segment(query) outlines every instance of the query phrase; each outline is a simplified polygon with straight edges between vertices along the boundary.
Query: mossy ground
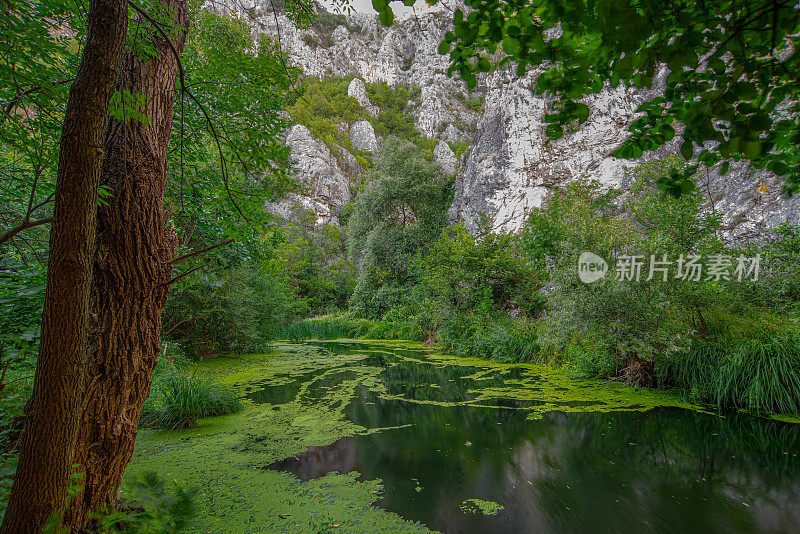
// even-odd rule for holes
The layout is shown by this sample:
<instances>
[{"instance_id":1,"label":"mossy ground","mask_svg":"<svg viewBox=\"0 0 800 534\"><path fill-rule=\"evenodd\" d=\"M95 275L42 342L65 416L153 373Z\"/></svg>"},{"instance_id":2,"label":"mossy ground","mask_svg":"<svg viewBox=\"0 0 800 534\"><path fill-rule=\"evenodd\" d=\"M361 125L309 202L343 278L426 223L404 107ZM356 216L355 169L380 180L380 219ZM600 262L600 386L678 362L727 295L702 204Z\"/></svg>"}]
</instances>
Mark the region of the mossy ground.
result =
<instances>
[{"instance_id":1,"label":"mossy ground","mask_svg":"<svg viewBox=\"0 0 800 534\"><path fill-rule=\"evenodd\" d=\"M358 425L346 419L344 411L359 389L366 388L381 398L446 406L459 405L493 406L496 399L520 400L533 419L548 411L599 411L646 410L659 406L693 407L677 399L659 392L635 390L620 385L568 378L554 368L527 364L504 364L434 354L420 343L372 341L368 350L337 353L309 345L280 344L269 354L219 358L202 362L201 371L236 389L242 395L245 408L239 413L200 420L198 428L175 431L141 431L136 451L125 476L130 482L150 470L183 487L200 487L200 514L195 532L309 532L429 532L425 527L371 505L382 494L381 480L358 482L358 473L328 475L305 483L286 473L265 469L269 464L306 451L311 446L327 445L343 437L379 431ZM417 365L441 368L456 377L427 385L437 399L411 398L386 386L384 369L402 364L413 370ZM251 395L266 388L285 388L279 403L255 402ZM451 386L467 392L467 400L447 400ZM373 365L374 358L386 355L385 365Z\"/></svg>"}]
</instances>

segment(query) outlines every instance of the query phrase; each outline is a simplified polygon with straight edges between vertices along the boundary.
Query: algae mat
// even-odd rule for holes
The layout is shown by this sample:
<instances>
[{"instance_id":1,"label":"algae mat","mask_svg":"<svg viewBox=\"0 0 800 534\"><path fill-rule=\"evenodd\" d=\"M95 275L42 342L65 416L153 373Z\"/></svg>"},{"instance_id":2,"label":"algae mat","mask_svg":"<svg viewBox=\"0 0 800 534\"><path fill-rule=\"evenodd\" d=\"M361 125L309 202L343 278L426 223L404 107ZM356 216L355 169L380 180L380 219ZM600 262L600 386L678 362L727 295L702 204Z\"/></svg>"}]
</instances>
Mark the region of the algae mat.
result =
<instances>
[{"instance_id":1,"label":"algae mat","mask_svg":"<svg viewBox=\"0 0 800 534\"><path fill-rule=\"evenodd\" d=\"M653 463L655 469L685 467L685 476L695 476L695 457L708 454L708 442L687 442L684 434L713 437L727 434L736 454L749 447L764 450L764 443L736 442L741 424L697 412L675 397L596 381L567 379L559 370L529 364L504 364L448 357L411 342L339 342L277 346L268 354L210 360L202 363L202 371L237 389L246 407L238 414L201 420L199 428L181 431L141 431L127 477L130 482L149 469L182 486L200 488L198 532L429 532L428 527L446 532L580 531L591 513L564 515L564 508L596 507L611 495L620 497L604 505L623 514L641 506L627 501L623 489L661 475L640 470ZM636 473L613 472L603 479L585 483L586 473L575 474L579 481L563 480L563 486L587 488L561 496L552 484L582 464L603 472L620 452L644 454L643 436L657 436L663 459L660 464L645 455L634 460ZM794 457L781 454L788 445L780 441L769 446L782 470L795 467ZM712 497L709 504L728 514L717 522L747 522ZM493 503L492 514L477 514L463 503ZM765 505L748 495L749 505L763 513ZM565 459L566 450L581 455L580 461ZM645 531L612 523L616 531ZM650 508L664 507L659 498L653 497ZM759 480L759 484L776 488L774 481ZM587 436L597 433L597 442L587 443ZM661 425L667 426L668 438L661 435ZM577 497L578 503L562 504ZM581 457L592 452L591 461Z\"/></svg>"}]
</instances>

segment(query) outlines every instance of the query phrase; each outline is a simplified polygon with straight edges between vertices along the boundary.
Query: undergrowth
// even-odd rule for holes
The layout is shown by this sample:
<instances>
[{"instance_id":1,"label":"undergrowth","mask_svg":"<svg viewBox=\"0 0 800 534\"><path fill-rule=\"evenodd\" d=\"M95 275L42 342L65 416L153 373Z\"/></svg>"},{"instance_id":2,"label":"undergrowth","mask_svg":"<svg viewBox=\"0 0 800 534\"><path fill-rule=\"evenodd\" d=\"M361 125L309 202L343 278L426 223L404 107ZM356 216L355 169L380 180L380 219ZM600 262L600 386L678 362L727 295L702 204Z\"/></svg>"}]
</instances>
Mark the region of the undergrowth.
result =
<instances>
[{"instance_id":1,"label":"undergrowth","mask_svg":"<svg viewBox=\"0 0 800 534\"><path fill-rule=\"evenodd\" d=\"M657 370L662 385L681 388L692 400L715 403L719 408L729 407L762 412L773 412L800 415L800 337L792 333L774 336L764 335L758 338L731 344L729 340L711 340L698 342L688 353L671 356Z\"/></svg>"},{"instance_id":2,"label":"undergrowth","mask_svg":"<svg viewBox=\"0 0 800 534\"><path fill-rule=\"evenodd\" d=\"M296 341L315 339L321 340L342 339L375 339L425 341L429 336L416 321L375 320L360 318L352 318L342 314L301 320L279 328L276 332L276 339L282 339Z\"/></svg>"},{"instance_id":3,"label":"undergrowth","mask_svg":"<svg viewBox=\"0 0 800 534\"><path fill-rule=\"evenodd\" d=\"M177 365L173 362L167 362L165 368L154 373L151 394L145 404L140 424L146 427L171 429L195 427L200 417L204 417L234 413L242 410L242 405L236 392L230 388L198 375L196 370L190 371Z\"/></svg>"}]
</instances>

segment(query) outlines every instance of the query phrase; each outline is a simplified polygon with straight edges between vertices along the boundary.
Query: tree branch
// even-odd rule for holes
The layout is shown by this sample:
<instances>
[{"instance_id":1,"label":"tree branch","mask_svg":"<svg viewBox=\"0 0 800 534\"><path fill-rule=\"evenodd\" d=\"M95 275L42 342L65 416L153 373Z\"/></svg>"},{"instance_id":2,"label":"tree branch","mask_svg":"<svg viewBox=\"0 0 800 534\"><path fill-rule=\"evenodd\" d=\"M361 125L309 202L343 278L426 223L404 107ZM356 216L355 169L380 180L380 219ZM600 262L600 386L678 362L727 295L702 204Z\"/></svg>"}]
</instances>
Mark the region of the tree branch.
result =
<instances>
[{"instance_id":1,"label":"tree branch","mask_svg":"<svg viewBox=\"0 0 800 534\"><path fill-rule=\"evenodd\" d=\"M189 258L209 251L219 247L230 243L234 241L232 238L210 246L203 249L187 253L177 257L173 259L170 263L175 264L179 262Z\"/></svg>"},{"instance_id":2,"label":"tree branch","mask_svg":"<svg viewBox=\"0 0 800 534\"><path fill-rule=\"evenodd\" d=\"M3 234L0 238L0 245L7 241L13 238L17 234L22 231L30 228L47 224L51 223L53 219L51 216L47 218L34 221L24 221L18 225L12 228Z\"/></svg>"},{"instance_id":3,"label":"tree branch","mask_svg":"<svg viewBox=\"0 0 800 534\"><path fill-rule=\"evenodd\" d=\"M206 266L206 263L197 267L188 270L177 276L176 276L161 284L158 284L161 286L166 285L170 285L180 279Z\"/></svg>"}]
</instances>

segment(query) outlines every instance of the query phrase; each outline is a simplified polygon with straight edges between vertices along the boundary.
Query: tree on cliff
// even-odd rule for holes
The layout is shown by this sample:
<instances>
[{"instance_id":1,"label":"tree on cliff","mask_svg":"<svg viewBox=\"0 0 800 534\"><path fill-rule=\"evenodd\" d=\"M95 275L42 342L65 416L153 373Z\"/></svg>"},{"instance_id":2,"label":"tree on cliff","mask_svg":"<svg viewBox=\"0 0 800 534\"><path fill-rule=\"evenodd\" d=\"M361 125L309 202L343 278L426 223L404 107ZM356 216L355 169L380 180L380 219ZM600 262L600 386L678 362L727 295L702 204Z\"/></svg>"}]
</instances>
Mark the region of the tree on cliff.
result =
<instances>
[{"instance_id":1,"label":"tree on cliff","mask_svg":"<svg viewBox=\"0 0 800 534\"><path fill-rule=\"evenodd\" d=\"M649 87L666 66L668 70L664 95L639 106L644 115L630 125L631 136L614 154L621 158L636 158L674 138L677 128L683 128L682 155L710 167L716 165L724 174L731 160L748 160L757 168L766 168L785 179L788 192L800 191L800 12L798 0L467 0L467 14L459 9L454 12L454 29L446 34L438 52L451 55L449 73L458 73L471 87L476 85L476 74L493 69L492 60L515 63L519 76L531 69L542 70L536 82L535 92L552 94L557 97L547 117L547 135L554 140L564 135L564 125L586 122L590 110L580 99L603 88L604 84ZM697 167L691 165L686 172L664 177L658 186L676 196L694 187L689 177ZM396 0L372 0L383 24L390 24L393 18L389 3ZM414 0L402 0L410 6Z\"/></svg>"}]
</instances>

